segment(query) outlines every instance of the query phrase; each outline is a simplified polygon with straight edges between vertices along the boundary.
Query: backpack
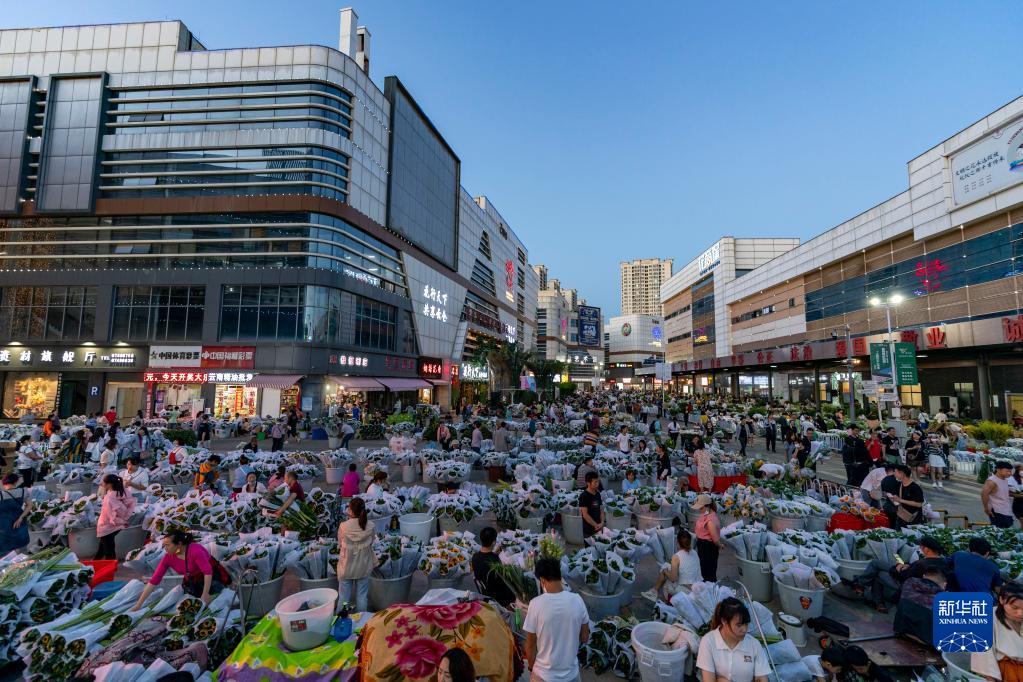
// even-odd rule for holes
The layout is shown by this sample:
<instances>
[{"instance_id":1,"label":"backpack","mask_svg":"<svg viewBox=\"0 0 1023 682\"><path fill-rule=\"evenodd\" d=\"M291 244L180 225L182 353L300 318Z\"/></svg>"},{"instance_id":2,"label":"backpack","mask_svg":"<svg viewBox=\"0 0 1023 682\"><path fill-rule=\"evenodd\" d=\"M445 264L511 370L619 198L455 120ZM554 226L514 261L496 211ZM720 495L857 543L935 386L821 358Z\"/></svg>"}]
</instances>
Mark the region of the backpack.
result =
<instances>
[{"instance_id":1,"label":"backpack","mask_svg":"<svg viewBox=\"0 0 1023 682\"><path fill-rule=\"evenodd\" d=\"M271 437L274 439L283 438L283 430L281 425L279 422L274 424L271 431Z\"/></svg>"}]
</instances>

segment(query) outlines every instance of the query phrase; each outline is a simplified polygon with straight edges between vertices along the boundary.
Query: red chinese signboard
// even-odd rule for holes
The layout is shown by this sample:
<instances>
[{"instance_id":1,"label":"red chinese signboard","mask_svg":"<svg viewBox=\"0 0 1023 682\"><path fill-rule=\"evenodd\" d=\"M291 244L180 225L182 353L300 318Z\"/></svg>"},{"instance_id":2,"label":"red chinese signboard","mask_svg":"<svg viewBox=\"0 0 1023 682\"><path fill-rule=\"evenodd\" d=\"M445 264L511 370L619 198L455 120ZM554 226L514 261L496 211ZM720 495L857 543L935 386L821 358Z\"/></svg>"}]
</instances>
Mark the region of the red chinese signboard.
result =
<instances>
[{"instance_id":1,"label":"red chinese signboard","mask_svg":"<svg viewBox=\"0 0 1023 682\"><path fill-rule=\"evenodd\" d=\"M434 358L420 357L418 360L418 372L420 377L427 379L434 379L439 380L443 378L443 363L440 359Z\"/></svg>"},{"instance_id":2,"label":"red chinese signboard","mask_svg":"<svg viewBox=\"0 0 1023 682\"><path fill-rule=\"evenodd\" d=\"M514 284L514 278L515 270L513 261L509 259L510 260L506 260L505 266L506 278L506 284L509 289L513 288Z\"/></svg>"},{"instance_id":3,"label":"red chinese signboard","mask_svg":"<svg viewBox=\"0 0 1023 682\"><path fill-rule=\"evenodd\" d=\"M1002 318L1002 323L1004 340L1009 343L1015 343L1023 341L1023 316L1019 316L1015 318Z\"/></svg>"},{"instance_id":4,"label":"red chinese signboard","mask_svg":"<svg viewBox=\"0 0 1023 682\"><path fill-rule=\"evenodd\" d=\"M927 348L931 349L938 348L946 348L947 341L946 332L940 327L931 327L927 332L925 336Z\"/></svg>"},{"instance_id":5,"label":"red chinese signboard","mask_svg":"<svg viewBox=\"0 0 1023 682\"><path fill-rule=\"evenodd\" d=\"M941 259L934 259L921 261L916 264L915 275L918 280L919 287L915 292L921 295L932 293L941 289L942 284L941 280L942 274L949 269L948 265L943 263Z\"/></svg>"}]
</instances>

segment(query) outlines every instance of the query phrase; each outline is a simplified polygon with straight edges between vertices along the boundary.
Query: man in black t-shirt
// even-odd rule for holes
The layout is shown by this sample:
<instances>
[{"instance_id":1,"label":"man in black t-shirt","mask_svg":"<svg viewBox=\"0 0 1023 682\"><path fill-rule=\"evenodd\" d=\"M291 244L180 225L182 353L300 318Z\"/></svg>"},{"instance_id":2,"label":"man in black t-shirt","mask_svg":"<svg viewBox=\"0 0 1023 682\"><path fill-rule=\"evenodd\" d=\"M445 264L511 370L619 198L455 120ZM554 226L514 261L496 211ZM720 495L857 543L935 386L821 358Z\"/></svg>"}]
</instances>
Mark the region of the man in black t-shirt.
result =
<instances>
[{"instance_id":1,"label":"man in black t-shirt","mask_svg":"<svg viewBox=\"0 0 1023 682\"><path fill-rule=\"evenodd\" d=\"M892 527L897 530L908 525L922 523L922 509L924 502L924 494L921 486L912 480L912 471L908 466L901 464L896 467L895 474L899 484L899 492L886 497L896 506L895 518L891 519ZM903 516L912 515L906 518L900 518L900 510Z\"/></svg>"},{"instance_id":2,"label":"man in black t-shirt","mask_svg":"<svg viewBox=\"0 0 1023 682\"><path fill-rule=\"evenodd\" d=\"M798 464L801 469L806 467L808 459L811 453L812 441L814 438L814 429L808 427L803 435L799 440L799 447L797 450L797 458ZM811 466L812 470L816 471L816 463Z\"/></svg>"},{"instance_id":3,"label":"man in black t-shirt","mask_svg":"<svg viewBox=\"0 0 1023 682\"><path fill-rule=\"evenodd\" d=\"M896 464L902 463L900 448L900 439L896 436L894 427L890 427L887 431L886 435L881 439L884 446L884 457L886 462L890 462Z\"/></svg>"},{"instance_id":4,"label":"man in black t-shirt","mask_svg":"<svg viewBox=\"0 0 1023 682\"><path fill-rule=\"evenodd\" d=\"M482 586L484 595L492 598L505 608L514 602L515 596L513 592L501 578L491 572L492 566L502 563L494 550L497 533L493 527L486 527L480 533L481 550L475 553L471 559L471 565L474 577Z\"/></svg>"},{"instance_id":5,"label":"man in black t-shirt","mask_svg":"<svg viewBox=\"0 0 1023 682\"><path fill-rule=\"evenodd\" d=\"M604 528L604 512L599 491L600 480L598 475L594 470L585 475L586 488L580 493L578 502L582 519L584 537L589 537Z\"/></svg>"}]
</instances>

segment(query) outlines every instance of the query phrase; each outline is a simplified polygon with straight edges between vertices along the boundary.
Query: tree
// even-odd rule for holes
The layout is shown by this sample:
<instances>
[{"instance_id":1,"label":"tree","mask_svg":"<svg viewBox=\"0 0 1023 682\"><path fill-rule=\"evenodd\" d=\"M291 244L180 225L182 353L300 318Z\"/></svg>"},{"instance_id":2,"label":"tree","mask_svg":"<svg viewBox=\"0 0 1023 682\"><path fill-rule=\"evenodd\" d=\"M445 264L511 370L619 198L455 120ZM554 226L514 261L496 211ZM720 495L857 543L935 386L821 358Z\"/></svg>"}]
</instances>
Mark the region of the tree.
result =
<instances>
[{"instance_id":1,"label":"tree","mask_svg":"<svg viewBox=\"0 0 1023 682\"><path fill-rule=\"evenodd\" d=\"M554 375L563 374L566 367L566 363L560 361L541 358L537 356L532 359L527 365L534 373L536 379L538 392L542 393L550 390L553 386Z\"/></svg>"},{"instance_id":2,"label":"tree","mask_svg":"<svg viewBox=\"0 0 1023 682\"><path fill-rule=\"evenodd\" d=\"M476 347L473 358L474 362L487 365L490 377L490 386L495 390L506 388L519 388L518 378L522 370L534 356L532 352L524 349L516 343L502 343L487 337L481 337Z\"/></svg>"}]
</instances>

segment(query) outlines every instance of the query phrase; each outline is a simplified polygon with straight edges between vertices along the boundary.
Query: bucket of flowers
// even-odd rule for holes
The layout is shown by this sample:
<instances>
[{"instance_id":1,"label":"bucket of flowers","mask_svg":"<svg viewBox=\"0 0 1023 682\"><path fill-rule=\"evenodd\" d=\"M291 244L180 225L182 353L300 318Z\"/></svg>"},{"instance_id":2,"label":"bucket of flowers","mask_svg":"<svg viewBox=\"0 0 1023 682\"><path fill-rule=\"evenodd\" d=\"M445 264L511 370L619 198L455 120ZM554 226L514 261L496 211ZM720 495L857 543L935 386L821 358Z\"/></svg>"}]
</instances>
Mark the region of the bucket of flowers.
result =
<instances>
[{"instance_id":1,"label":"bucket of flowers","mask_svg":"<svg viewBox=\"0 0 1023 682\"><path fill-rule=\"evenodd\" d=\"M492 483L498 483L506 473L506 467L508 460L508 453L491 452L484 455L481 459L481 464L488 472L488 481Z\"/></svg>"},{"instance_id":2,"label":"bucket of flowers","mask_svg":"<svg viewBox=\"0 0 1023 682\"><path fill-rule=\"evenodd\" d=\"M480 547L472 533L466 532L454 532L435 537L426 547L418 568L427 576L430 589L445 588L455 588L471 570L471 558Z\"/></svg>"},{"instance_id":3,"label":"bucket of flowers","mask_svg":"<svg viewBox=\"0 0 1023 682\"><path fill-rule=\"evenodd\" d=\"M336 570L338 559L338 541L334 538L319 538L304 544L288 553L285 558L285 567L290 570L299 577L300 591L327 587L335 588L338 581Z\"/></svg>"},{"instance_id":4,"label":"bucket of flowers","mask_svg":"<svg viewBox=\"0 0 1023 682\"><path fill-rule=\"evenodd\" d=\"M392 459L392 464L401 467L401 479L403 483L414 483L417 479L417 466L421 460L420 455L411 449L406 449L393 454Z\"/></svg>"},{"instance_id":5,"label":"bucket of flowers","mask_svg":"<svg viewBox=\"0 0 1023 682\"><path fill-rule=\"evenodd\" d=\"M432 462L428 465L424 473L424 478L427 477L438 483L460 483L468 479L471 469L470 464L461 461L451 460Z\"/></svg>"},{"instance_id":6,"label":"bucket of flowers","mask_svg":"<svg viewBox=\"0 0 1023 682\"><path fill-rule=\"evenodd\" d=\"M623 605L622 600L627 588L635 581L635 572L632 564L614 552L608 552L602 556L596 549L589 547L577 551L562 558L561 566L563 575L580 595L587 607L591 620L598 620L616 614Z\"/></svg>"},{"instance_id":7,"label":"bucket of flowers","mask_svg":"<svg viewBox=\"0 0 1023 682\"><path fill-rule=\"evenodd\" d=\"M612 530L622 530L631 527L632 519L632 505L629 501L622 497L611 493L605 493L603 503L605 515L605 525Z\"/></svg>"},{"instance_id":8,"label":"bucket of flowers","mask_svg":"<svg viewBox=\"0 0 1023 682\"><path fill-rule=\"evenodd\" d=\"M483 499L473 491L464 489L459 489L452 492L444 492L432 495L427 498L426 502L429 513L438 519L439 528L441 533L465 531L469 523L486 511L486 505Z\"/></svg>"},{"instance_id":9,"label":"bucket of flowers","mask_svg":"<svg viewBox=\"0 0 1023 682\"><path fill-rule=\"evenodd\" d=\"M373 521L378 532L387 532L391 525L391 521L394 516L401 514L404 508L404 502L394 494L383 492L378 495L369 496L365 493L357 496L365 501L368 518Z\"/></svg>"},{"instance_id":10,"label":"bucket of flowers","mask_svg":"<svg viewBox=\"0 0 1023 682\"><path fill-rule=\"evenodd\" d=\"M400 535L390 535L374 541L374 552L378 563L369 579L369 595L370 609L381 610L393 604L407 602L413 574L424 557L424 545L415 539Z\"/></svg>"},{"instance_id":11,"label":"bucket of flowers","mask_svg":"<svg viewBox=\"0 0 1023 682\"><path fill-rule=\"evenodd\" d=\"M549 465L546 469L545 474L551 481L552 490L556 491L560 490L565 491L572 491L575 487L574 473L575 469L574 465L561 463Z\"/></svg>"}]
</instances>

